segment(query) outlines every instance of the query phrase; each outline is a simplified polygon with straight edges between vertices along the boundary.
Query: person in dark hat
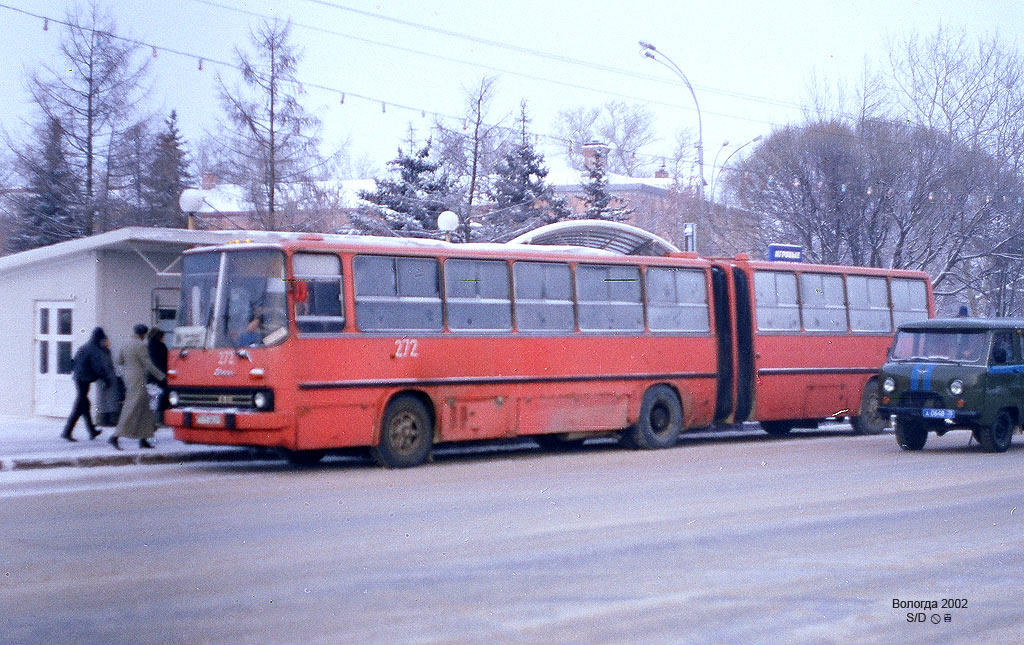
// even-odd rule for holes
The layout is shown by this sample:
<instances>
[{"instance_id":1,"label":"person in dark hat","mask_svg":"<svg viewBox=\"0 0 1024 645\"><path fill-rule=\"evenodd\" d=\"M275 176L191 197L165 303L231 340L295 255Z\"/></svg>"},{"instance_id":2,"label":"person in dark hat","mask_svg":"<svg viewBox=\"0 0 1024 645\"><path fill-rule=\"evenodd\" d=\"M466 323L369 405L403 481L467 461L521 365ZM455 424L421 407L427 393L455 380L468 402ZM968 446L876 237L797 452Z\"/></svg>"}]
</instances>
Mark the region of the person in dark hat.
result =
<instances>
[{"instance_id":1,"label":"person in dark hat","mask_svg":"<svg viewBox=\"0 0 1024 645\"><path fill-rule=\"evenodd\" d=\"M109 360L109 340L102 327L95 327L89 340L78 349L73 358L72 374L77 394L74 405L63 430L61 437L70 442L78 441L71 434L79 418L83 418L91 440L102 432L95 427L91 414L91 404L88 395L91 383L100 379L109 386L114 383L115 375L112 364Z\"/></svg>"},{"instance_id":2,"label":"person in dark hat","mask_svg":"<svg viewBox=\"0 0 1024 645\"><path fill-rule=\"evenodd\" d=\"M108 440L116 449L120 450L119 437L127 437L139 439L139 448L153 448L148 440L155 433L155 421L150 405L148 393L145 386L147 374L160 381L165 379L165 373L156 367L150 359L149 352L145 338L149 328L143 324L138 324L133 327L134 337L119 353L118 362L122 370L126 391L124 404L115 433Z\"/></svg>"}]
</instances>

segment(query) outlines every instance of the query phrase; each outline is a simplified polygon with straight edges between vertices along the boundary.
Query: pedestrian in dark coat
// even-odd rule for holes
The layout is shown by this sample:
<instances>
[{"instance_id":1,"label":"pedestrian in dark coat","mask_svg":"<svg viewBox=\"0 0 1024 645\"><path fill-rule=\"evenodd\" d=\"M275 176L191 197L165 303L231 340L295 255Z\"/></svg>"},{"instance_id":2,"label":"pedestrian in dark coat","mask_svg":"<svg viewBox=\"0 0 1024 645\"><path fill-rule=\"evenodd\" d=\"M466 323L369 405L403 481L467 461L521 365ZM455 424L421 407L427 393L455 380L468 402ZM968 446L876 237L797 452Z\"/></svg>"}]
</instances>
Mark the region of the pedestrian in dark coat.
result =
<instances>
[{"instance_id":1,"label":"pedestrian in dark coat","mask_svg":"<svg viewBox=\"0 0 1024 645\"><path fill-rule=\"evenodd\" d=\"M89 389L92 382L102 380L108 384L112 384L115 376L112 366L105 359L109 354L109 340L101 327L95 327L89 340L78 349L73 358L72 376L76 387L76 399L61 436L68 441L77 441L72 436L72 432L79 418L83 418L91 440L99 435L100 431L96 429L91 416L91 403L88 398Z\"/></svg>"},{"instance_id":2,"label":"pedestrian in dark coat","mask_svg":"<svg viewBox=\"0 0 1024 645\"><path fill-rule=\"evenodd\" d=\"M97 408L100 415L96 425L112 427L116 425L123 398L123 381L117 375L108 341L102 344L102 361L107 371L115 375L111 382L103 381L98 384L98 395Z\"/></svg>"},{"instance_id":3,"label":"pedestrian in dark coat","mask_svg":"<svg viewBox=\"0 0 1024 645\"><path fill-rule=\"evenodd\" d=\"M136 324L133 330L135 335L119 353L118 361L126 387L126 396L115 433L110 437L109 442L119 450L118 437L138 438L140 448L153 448L148 440L155 433L155 423L153 414L150 408L148 392L145 387L147 373L158 380L165 380L165 373L157 368L150 359L147 345L145 339L148 327L142 324Z\"/></svg>"},{"instance_id":4,"label":"pedestrian in dark coat","mask_svg":"<svg viewBox=\"0 0 1024 645\"><path fill-rule=\"evenodd\" d=\"M168 348L163 341L164 331L155 327L150 329L148 336L148 351L150 359L155 367L166 374L168 367ZM149 375L146 383L158 385L160 389L155 415L157 424L163 425L163 412L167 407L167 379L158 380Z\"/></svg>"}]
</instances>

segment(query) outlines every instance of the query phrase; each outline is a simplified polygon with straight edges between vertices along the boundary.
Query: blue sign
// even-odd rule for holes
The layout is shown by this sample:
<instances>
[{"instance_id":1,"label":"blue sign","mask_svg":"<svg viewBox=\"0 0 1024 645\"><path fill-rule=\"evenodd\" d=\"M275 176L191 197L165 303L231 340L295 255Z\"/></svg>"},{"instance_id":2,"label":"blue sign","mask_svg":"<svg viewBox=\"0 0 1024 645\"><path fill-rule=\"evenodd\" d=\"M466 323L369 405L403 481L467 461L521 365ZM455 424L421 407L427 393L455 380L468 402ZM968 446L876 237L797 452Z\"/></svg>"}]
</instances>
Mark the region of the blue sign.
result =
<instances>
[{"instance_id":1,"label":"blue sign","mask_svg":"<svg viewBox=\"0 0 1024 645\"><path fill-rule=\"evenodd\" d=\"M770 244L768 248L768 260L775 262L802 262L802 246L785 244Z\"/></svg>"}]
</instances>

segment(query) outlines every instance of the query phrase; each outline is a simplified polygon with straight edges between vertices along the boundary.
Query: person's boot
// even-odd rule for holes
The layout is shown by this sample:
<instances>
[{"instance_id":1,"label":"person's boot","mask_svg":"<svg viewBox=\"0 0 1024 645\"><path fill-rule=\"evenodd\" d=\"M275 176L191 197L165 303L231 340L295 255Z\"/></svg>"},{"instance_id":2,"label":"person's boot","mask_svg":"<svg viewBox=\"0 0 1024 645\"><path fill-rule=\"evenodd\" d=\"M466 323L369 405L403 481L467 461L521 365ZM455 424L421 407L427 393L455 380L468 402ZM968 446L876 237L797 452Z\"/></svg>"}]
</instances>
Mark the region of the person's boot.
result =
<instances>
[{"instance_id":1,"label":"person's boot","mask_svg":"<svg viewBox=\"0 0 1024 645\"><path fill-rule=\"evenodd\" d=\"M90 440L93 440L103 432L95 427L93 427L88 429L89 437Z\"/></svg>"},{"instance_id":2,"label":"person's boot","mask_svg":"<svg viewBox=\"0 0 1024 645\"><path fill-rule=\"evenodd\" d=\"M139 448L142 449L153 449L154 447L153 445L149 443L147 439L144 438L139 440Z\"/></svg>"},{"instance_id":3,"label":"person's boot","mask_svg":"<svg viewBox=\"0 0 1024 645\"><path fill-rule=\"evenodd\" d=\"M118 436L115 434L108 439L108 443L113 446L117 450L121 450L118 441Z\"/></svg>"},{"instance_id":4,"label":"person's boot","mask_svg":"<svg viewBox=\"0 0 1024 645\"><path fill-rule=\"evenodd\" d=\"M72 431L71 428L65 428L60 437L69 442L78 442L71 434Z\"/></svg>"}]
</instances>

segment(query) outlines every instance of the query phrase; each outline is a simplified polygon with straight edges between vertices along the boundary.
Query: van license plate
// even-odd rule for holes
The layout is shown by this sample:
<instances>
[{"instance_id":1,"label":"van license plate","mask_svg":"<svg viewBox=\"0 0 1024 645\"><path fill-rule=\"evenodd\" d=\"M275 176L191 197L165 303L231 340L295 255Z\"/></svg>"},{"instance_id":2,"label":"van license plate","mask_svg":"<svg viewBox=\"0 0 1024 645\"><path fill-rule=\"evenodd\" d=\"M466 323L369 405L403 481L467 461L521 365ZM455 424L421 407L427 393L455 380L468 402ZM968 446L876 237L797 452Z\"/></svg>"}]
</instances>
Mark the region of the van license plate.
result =
<instances>
[{"instance_id":1,"label":"van license plate","mask_svg":"<svg viewBox=\"0 0 1024 645\"><path fill-rule=\"evenodd\" d=\"M945 419L951 419L955 417L955 411L951 409L926 409L928 408L922 410L922 416L926 418Z\"/></svg>"},{"instance_id":2,"label":"van license plate","mask_svg":"<svg viewBox=\"0 0 1024 645\"><path fill-rule=\"evenodd\" d=\"M223 425L223 415L216 413L199 413L195 415L195 423L199 425Z\"/></svg>"}]
</instances>

